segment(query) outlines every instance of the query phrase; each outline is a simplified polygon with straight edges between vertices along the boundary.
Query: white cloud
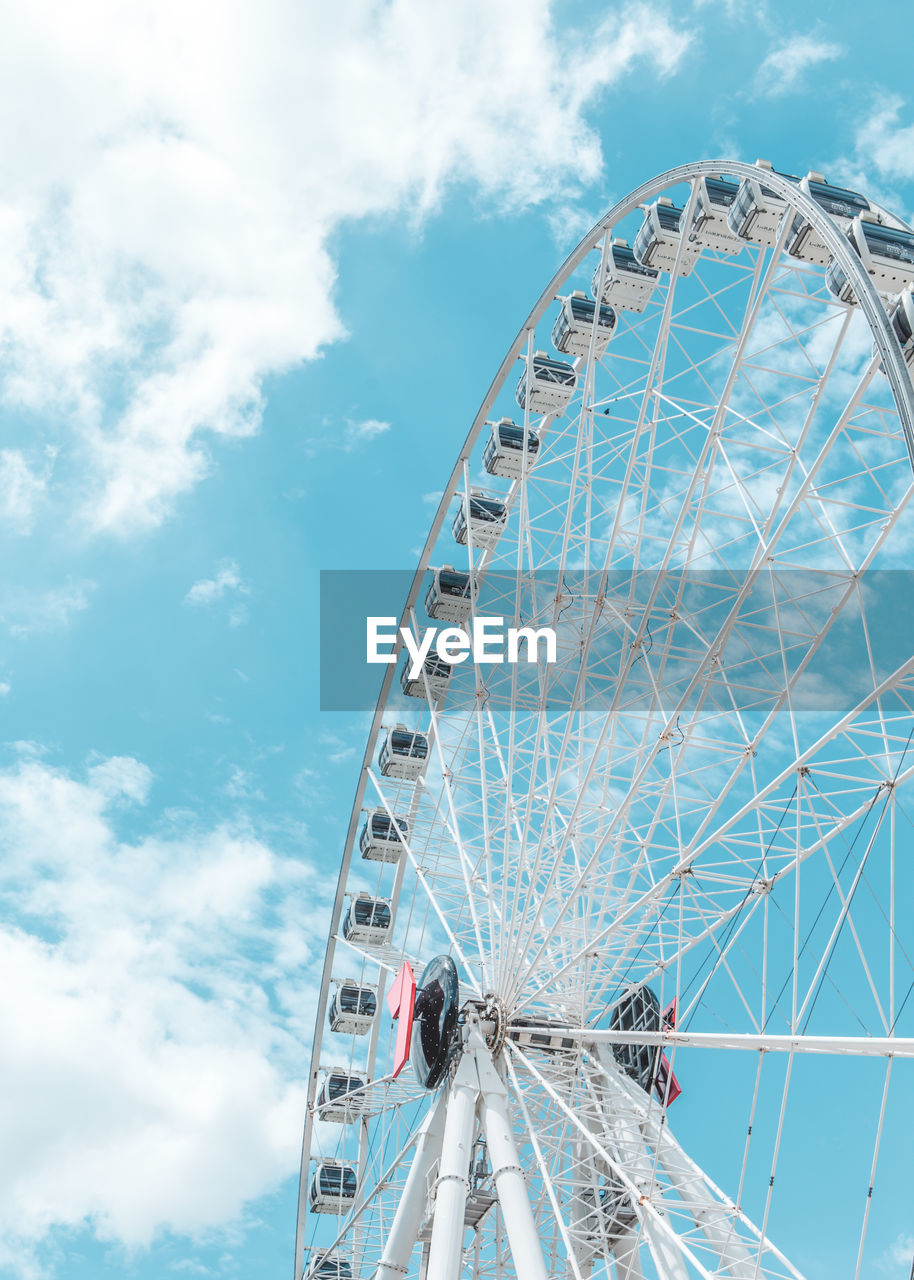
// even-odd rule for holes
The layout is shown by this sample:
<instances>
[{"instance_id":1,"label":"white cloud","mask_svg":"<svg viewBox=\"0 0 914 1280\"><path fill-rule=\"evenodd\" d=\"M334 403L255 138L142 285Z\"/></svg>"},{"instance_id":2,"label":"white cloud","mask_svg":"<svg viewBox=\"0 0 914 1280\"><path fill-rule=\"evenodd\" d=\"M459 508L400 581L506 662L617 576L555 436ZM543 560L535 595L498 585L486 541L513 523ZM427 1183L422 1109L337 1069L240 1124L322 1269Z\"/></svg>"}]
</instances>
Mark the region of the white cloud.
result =
<instances>
[{"instance_id":1,"label":"white cloud","mask_svg":"<svg viewBox=\"0 0 914 1280\"><path fill-rule=\"evenodd\" d=\"M2 681L0 684L0 697L6 697L11 691L11 686L8 682Z\"/></svg>"},{"instance_id":2,"label":"white cloud","mask_svg":"<svg viewBox=\"0 0 914 1280\"><path fill-rule=\"evenodd\" d=\"M68 580L66 584L45 590L27 590L10 588L0 600L0 621L7 623L11 635L20 637L67 628L74 616L88 608L90 597L96 586L92 580Z\"/></svg>"},{"instance_id":3,"label":"white cloud","mask_svg":"<svg viewBox=\"0 0 914 1280\"><path fill-rule=\"evenodd\" d=\"M914 1235L902 1232L877 1260L877 1266L880 1271L899 1277L907 1278L914 1258Z\"/></svg>"},{"instance_id":4,"label":"white cloud","mask_svg":"<svg viewBox=\"0 0 914 1280\"><path fill-rule=\"evenodd\" d=\"M905 183L914 180L914 124L906 123L903 114L906 104L902 98L884 94L866 111L861 113L861 121L854 135L853 153L836 158L829 166L848 186L866 193L868 197L903 218L911 220L910 192L905 189Z\"/></svg>"},{"instance_id":5,"label":"white cloud","mask_svg":"<svg viewBox=\"0 0 914 1280\"><path fill-rule=\"evenodd\" d=\"M793 37L770 51L759 68L756 78L757 90L769 96L778 96L800 88L805 71L822 63L840 58L846 53L842 46L818 37L815 33Z\"/></svg>"},{"instance_id":6,"label":"white cloud","mask_svg":"<svg viewBox=\"0 0 914 1280\"><path fill-rule=\"evenodd\" d=\"M90 766L87 772L90 786L108 801L122 797L142 804L146 802L152 781L152 774L148 767L131 757L118 756L106 758L97 764Z\"/></svg>"},{"instance_id":7,"label":"white cloud","mask_svg":"<svg viewBox=\"0 0 914 1280\"><path fill-rule=\"evenodd\" d=\"M0 451L0 519L19 534L29 534L33 526L35 505L46 488L46 478L31 468L24 454L20 450L4 449Z\"/></svg>"},{"instance_id":8,"label":"white cloud","mask_svg":"<svg viewBox=\"0 0 914 1280\"><path fill-rule=\"evenodd\" d=\"M249 589L243 581L238 565L233 561L226 561L217 571L213 578L199 580L192 585L184 597L184 603L193 606L206 606L218 601L230 593L248 594Z\"/></svg>"},{"instance_id":9,"label":"white cloud","mask_svg":"<svg viewBox=\"0 0 914 1280\"><path fill-rule=\"evenodd\" d=\"M884 177L903 180L914 180L914 125L901 125L900 118L903 102L898 98L891 98L879 105L867 118L857 133L855 141L858 156L863 157Z\"/></svg>"},{"instance_id":10,"label":"white cloud","mask_svg":"<svg viewBox=\"0 0 914 1280\"><path fill-rule=\"evenodd\" d=\"M26 1272L34 1246L52 1226L91 1226L100 1238L142 1246L158 1231L197 1232L236 1218L246 1201L268 1192L295 1169L300 1132L304 1035L313 1012L312 972L326 920L304 866L278 856L250 831L222 826L172 837L149 834L128 843L116 831L112 801L121 795L142 802L152 778L143 764L127 757L94 762L83 782L34 758L0 773L0 886L9 922L0 929L0 966L17 980L0 984L0 1020L5 1048L0 1067L0 1265Z\"/></svg>"},{"instance_id":11,"label":"white cloud","mask_svg":"<svg viewBox=\"0 0 914 1280\"><path fill-rule=\"evenodd\" d=\"M552 240L559 249L567 253L576 245L595 223L599 214L595 214L579 205L568 203L558 205L548 216L547 220Z\"/></svg>"},{"instance_id":12,"label":"white cloud","mask_svg":"<svg viewBox=\"0 0 914 1280\"><path fill-rule=\"evenodd\" d=\"M208 471L212 440L256 431L262 414L262 381L314 356L343 333L333 302L335 267L328 245L341 221L401 210L413 218L435 207L451 183L463 182L512 207L548 198L600 171L600 146L584 115L596 96L641 61L663 75L679 64L689 37L650 3L617 8L597 29L553 24L549 0L472 0L457 6L441 0L342 0L331 8L312 0L205 0L190 8L177 0L144 0L126 8L110 0L88 0L77 8L60 0L36 0L8 14L0 56L0 158L7 179L0 208L0 338L5 348L4 399L76 424L77 447L93 489L84 513L95 527L122 530L153 525Z\"/></svg>"},{"instance_id":13,"label":"white cloud","mask_svg":"<svg viewBox=\"0 0 914 1280\"><path fill-rule=\"evenodd\" d=\"M351 451L362 443L368 442L389 431L391 426L389 422L373 419L367 419L359 422L349 422L345 434L346 448Z\"/></svg>"}]
</instances>

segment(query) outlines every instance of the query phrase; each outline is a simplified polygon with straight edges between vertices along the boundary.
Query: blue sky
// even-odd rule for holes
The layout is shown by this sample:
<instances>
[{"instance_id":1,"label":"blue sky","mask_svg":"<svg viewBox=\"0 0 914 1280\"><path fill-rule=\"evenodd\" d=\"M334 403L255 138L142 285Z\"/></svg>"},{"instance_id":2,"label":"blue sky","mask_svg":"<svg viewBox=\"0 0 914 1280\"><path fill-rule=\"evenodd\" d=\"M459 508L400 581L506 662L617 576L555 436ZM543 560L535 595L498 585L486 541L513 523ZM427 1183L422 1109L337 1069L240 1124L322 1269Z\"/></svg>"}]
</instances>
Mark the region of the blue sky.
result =
<instances>
[{"instance_id":1,"label":"blue sky","mask_svg":"<svg viewBox=\"0 0 914 1280\"><path fill-rule=\"evenodd\" d=\"M0 395L0 743L3 989L0 993L0 1276L102 1277L287 1275L291 1254L303 1090L327 914L361 752L365 716L318 713L317 588L320 568L409 568L459 444L502 354L557 262L607 206L657 171L694 158L764 156L791 173L817 168L882 200L904 217L914 209L914 121L907 3L832 4L820 19L811 6L703 2L683 5L410 0L400 3L155 3L13 5L0 55ZM880 1261L884 1275L905 1275L914 1244L899 1237Z\"/></svg>"}]
</instances>

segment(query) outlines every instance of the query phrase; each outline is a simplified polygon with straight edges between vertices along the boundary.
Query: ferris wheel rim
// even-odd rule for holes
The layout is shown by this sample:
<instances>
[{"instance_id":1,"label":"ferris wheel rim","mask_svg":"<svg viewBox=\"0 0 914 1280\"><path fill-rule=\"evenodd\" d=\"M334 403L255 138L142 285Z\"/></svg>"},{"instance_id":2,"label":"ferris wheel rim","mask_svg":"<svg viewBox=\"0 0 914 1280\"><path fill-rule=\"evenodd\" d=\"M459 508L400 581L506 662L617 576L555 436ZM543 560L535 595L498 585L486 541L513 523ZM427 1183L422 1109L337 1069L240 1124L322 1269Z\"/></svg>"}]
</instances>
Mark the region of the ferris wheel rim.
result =
<instances>
[{"instance_id":1,"label":"ferris wheel rim","mask_svg":"<svg viewBox=\"0 0 914 1280\"><path fill-rule=\"evenodd\" d=\"M466 466L496 399L536 327L555 298L557 289L598 245L612 227L646 201L673 186L709 176L759 177L757 166L729 160L705 160L673 167L644 183L605 213L567 256L537 300L506 353L471 424L433 518L398 621L405 626L416 603L455 493L465 476ZM764 170L764 182L813 226L853 282L856 295L881 361L881 367L889 383L911 460L914 467L914 394L910 373L899 349L885 309L859 257L851 249L844 235L811 197L774 170ZM298 1269L302 1253L312 1117L335 952L347 881L353 858L379 731L388 708L395 671L392 665L385 669L365 748L346 837L332 912L315 1023L301 1168L294 1280L300 1280ZM367 1067L369 1075L374 1071L376 1046L373 1042Z\"/></svg>"}]
</instances>

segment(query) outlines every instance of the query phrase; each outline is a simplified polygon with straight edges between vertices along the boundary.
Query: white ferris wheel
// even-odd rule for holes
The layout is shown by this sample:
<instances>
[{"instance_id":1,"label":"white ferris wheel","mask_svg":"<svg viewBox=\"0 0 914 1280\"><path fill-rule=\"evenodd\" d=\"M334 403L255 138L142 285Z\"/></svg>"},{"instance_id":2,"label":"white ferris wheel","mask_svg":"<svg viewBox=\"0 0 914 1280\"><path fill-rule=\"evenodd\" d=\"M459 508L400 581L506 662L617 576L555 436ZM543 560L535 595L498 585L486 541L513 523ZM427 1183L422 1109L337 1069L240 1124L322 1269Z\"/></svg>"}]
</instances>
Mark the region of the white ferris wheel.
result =
<instances>
[{"instance_id":1,"label":"white ferris wheel","mask_svg":"<svg viewBox=\"0 0 914 1280\"><path fill-rule=\"evenodd\" d=\"M294 1280L456 1280L463 1277L582 1280L758 1280L806 1275L826 1240L839 1250L845 1276L870 1274L882 1168L904 1157L914 1048L914 635L911 624L914 307L914 232L861 194L756 164L707 160L662 173L608 211L550 281L497 370L446 486L400 619L415 630L498 615L511 625L556 631L555 662L449 665L430 657L416 678L387 667L348 827L324 968L308 1088Z\"/></svg>"}]
</instances>

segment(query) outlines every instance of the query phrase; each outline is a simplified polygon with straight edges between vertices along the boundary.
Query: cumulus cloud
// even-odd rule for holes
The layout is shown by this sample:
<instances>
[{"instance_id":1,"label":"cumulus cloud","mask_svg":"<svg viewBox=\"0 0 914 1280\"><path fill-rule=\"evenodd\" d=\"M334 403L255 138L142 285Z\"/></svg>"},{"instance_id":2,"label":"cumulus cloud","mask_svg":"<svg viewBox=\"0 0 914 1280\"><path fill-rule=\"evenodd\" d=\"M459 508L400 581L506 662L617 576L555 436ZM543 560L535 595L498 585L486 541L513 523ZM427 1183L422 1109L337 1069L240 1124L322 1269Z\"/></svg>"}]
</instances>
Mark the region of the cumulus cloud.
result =
<instances>
[{"instance_id":1,"label":"cumulus cloud","mask_svg":"<svg viewBox=\"0 0 914 1280\"><path fill-rule=\"evenodd\" d=\"M100 1238L140 1246L160 1231L196 1232L236 1218L245 1202L270 1190L295 1168L301 1120L302 1039L311 1013L304 970L318 958L302 941L324 932L323 911L303 865L280 856L248 829L219 826L177 836L150 833L128 842L118 833L116 799L143 803L152 777L141 761L120 757L93 762L82 780L32 757L0 773L0 884L6 921L0 928L0 965L17 980L0 984L0 1027L5 1048L0 1067L0 1264L25 1270L34 1245L51 1226L92 1226Z\"/></svg>"},{"instance_id":2,"label":"cumulus cloud","mask_svg":"<svg viewBox=\"0 0 914 1280\"><path fill-rule=\"evenodd\" d=\"M757 89L768 96L779 96L800 88L805 71L822 63L840 58L846 53L842 46L821 38L815 32L794 37L772 49L761 64L756 77Z\"/></svg>"},{"instance_id":3,"label":"cumulus cloud","mask_svg":"<svg viewBox=\"0 0 914 1280\"><path fill-rule=\"evenodd\" d=\"M257 431L263 409L263 381L312 357L344 333L333 303L335 269L329 239L342 221L399 210L414 218L435 207L451 182L471 183L487 196L514 207L553 196L573 179L591 180L601 168L600 144L584 118L588 104L642 60L661 75L677 67L689 36L649 3L618 7L595 29L553 23L550 0L508 0L494 7L478 0L456 6L441 0L342 0L331 8L311 0L206 0L190 9L176 0L146 0L126 8L110 0L90 0L76 8L59 0L35 0L7 16L0 57L0 157L6 179L0 209L0 337L5 349L4 400L76 424L69 448L91 483L85 517L97 528L127 530L154 525L208 470L213 440Z\"/></svg>"}]
</instances>

